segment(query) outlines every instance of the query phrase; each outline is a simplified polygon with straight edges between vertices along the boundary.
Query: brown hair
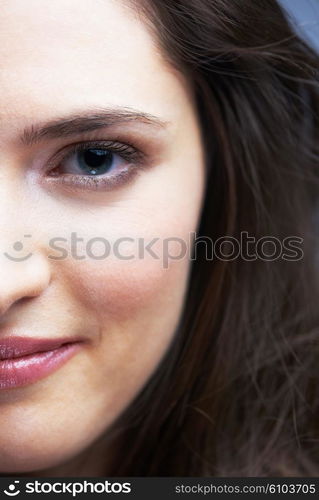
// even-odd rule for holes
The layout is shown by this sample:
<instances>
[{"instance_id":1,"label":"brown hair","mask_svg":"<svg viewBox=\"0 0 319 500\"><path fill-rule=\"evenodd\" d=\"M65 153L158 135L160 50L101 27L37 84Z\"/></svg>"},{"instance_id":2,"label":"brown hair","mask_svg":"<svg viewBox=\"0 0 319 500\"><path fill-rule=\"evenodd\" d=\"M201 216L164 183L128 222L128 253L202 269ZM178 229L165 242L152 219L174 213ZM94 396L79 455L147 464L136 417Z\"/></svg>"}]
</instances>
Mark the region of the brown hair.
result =
<instances>
[{"instance_id":1,"label":"brown hair","mask_svg":"<svg viewBox=\"0 0 319 500\"><path fill-rule=\"evenodd\" d=\"M319 396L318 369L318 280L316 258L316 215L318 187L318 78L319 60L315 52L295 34L276 0L136 0L134 6L152 31L168 61L186 76L193 89L207 150L207 188L198 235L208 236L214 239L226 235L238 238L243 230L256 237L270 235L281 239L291 235L303 238L303 258L293 262L282 259L273 261L237 259L233 261L207 260L204 249L198 245L180 325L167 355L139 395L113 427L121 436L114 450L113 465L107 474L117 476L300 476L317 475L319 462L318 433Z\"/></svg>"}]
</instances>

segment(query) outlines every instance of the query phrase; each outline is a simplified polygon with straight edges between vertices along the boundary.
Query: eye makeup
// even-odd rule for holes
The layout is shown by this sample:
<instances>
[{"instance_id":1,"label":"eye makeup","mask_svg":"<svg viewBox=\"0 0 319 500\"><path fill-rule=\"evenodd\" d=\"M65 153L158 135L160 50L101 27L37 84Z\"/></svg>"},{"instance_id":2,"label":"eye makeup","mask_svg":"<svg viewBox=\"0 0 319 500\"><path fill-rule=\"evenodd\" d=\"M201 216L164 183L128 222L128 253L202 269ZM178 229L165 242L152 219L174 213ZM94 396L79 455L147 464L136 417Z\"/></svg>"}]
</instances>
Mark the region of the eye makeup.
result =
<instances>
[{"instance_id":1,"label":"eye makeup","mask_svg":"<svg viewBox=\"0 0 319 500\"><path fill-rule=\"evenodd\" d=\"M146 156L134 146L116 141L87 141L73 144L64 148L55 155L49 162L49 170L46 174L49 179L52 178L64 185L73 186L77 188L99 190L109 190L123 185L135 176L139 167L142 166Z\"/></svg>"}]
</instances>

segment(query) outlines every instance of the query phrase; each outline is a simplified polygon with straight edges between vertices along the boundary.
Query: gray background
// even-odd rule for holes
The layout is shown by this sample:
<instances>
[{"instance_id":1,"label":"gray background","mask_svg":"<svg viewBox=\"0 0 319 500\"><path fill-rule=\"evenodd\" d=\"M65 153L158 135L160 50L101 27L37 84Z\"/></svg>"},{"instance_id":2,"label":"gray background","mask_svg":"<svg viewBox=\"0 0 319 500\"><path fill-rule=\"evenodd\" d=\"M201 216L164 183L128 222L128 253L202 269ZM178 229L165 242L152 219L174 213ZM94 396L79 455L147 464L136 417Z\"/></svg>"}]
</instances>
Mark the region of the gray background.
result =
<instances>
[{"instance_id":1,"label":"gray background","mask_svg":"<svg viewBox=\"0 0 319 500\"><path fill-rule=\"evenodd\" d=\"M280 0L281 4L289 14L293 17L296 28L304 37L309 42L319 51L319 0Z\"/></svg>"}]
</instances>

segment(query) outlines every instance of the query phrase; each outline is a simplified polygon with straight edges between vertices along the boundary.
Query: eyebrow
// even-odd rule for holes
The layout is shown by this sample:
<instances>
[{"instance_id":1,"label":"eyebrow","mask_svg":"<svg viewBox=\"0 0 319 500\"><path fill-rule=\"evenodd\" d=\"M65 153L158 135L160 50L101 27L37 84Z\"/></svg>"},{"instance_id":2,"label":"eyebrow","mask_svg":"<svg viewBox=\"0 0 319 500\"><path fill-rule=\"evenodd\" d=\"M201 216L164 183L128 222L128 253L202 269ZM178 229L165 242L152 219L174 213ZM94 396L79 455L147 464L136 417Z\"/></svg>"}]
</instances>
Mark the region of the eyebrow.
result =
<instances>
[{"instance_id":1,"label":"eyebrow","mask_svg":"<svg viewBox=\"0 0 319 500\"><path fill-rule=\"evenodd\" d=\"M25 128L20 138L23 144L29 146L39 142L43 139L47 138L51 139L78 134L122 124L133 121L133 122L144 123L159 128L165 127L168 123L153 115L128 108L110 108L94 111L89 111L79 112L63 117L59 117L42 124L32 125Z\"/></svg>"}]
</instances>

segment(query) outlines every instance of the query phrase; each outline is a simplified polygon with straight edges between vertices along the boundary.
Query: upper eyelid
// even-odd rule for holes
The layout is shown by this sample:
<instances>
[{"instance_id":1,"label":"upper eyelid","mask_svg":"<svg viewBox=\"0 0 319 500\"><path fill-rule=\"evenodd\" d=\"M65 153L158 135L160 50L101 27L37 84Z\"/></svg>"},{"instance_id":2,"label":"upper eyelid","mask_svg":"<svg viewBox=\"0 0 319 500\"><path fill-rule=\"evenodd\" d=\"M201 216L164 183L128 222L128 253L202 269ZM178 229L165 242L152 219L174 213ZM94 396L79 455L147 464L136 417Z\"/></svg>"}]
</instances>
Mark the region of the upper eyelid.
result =
<instances>
[{"instance_id":1,"label":"upper eyelid","mask_svg":"<svg viewBox=\"0 0 319 500\"><path fill-rule=\"evenodd\" d=\"M73 154L79 151L87 149L92 148L98 149L99 147L116 151L116 145L121 146L128 146L131 150L130 154L127 151L127 155L131 154L133 159L135 155L135 161L141 161L145 159L145 154L133 145L119 142L121 141L99 140L94 140L90 141L78 141L69 145L65 146L56 152L50 159L47 163L47 167L46 170L55 169L59 167L57 162L69 159ZM118 153L120 156L121 154L118 148ZM124 158L124 152L122 155ZM63 154L64 150L66 152Z\"/></svg>"},{"instance_id":2,"label":"upper eyelid","mask_svg":"<svg viewBox=\"0 0 319 500\"><path fill-rule=\"evenodd\" d=\"M175 133L166 129L157 127L156 131L153 127L151 134L149 129L142 128L133 126L135 127L118 127L104 128L74 134L70 137L61 136L55 139L48 139L43 143L36 144L29 151L20 144L21 152L26 155L27 163L33 166L33 170L38 171L43 169L43 164L47 164L61 153L74 145L85 142L116 142L129 145L140 153L140 163L150 167L162 161L170 151L170 147L174 140Z\"/></svg>"},{"instance_id":3,"label":"upper eyelid","mask_svg":"<svg viewBox=\"0 0 319 500\"><path fill-rule=\"evenodd\" d=\"M96 139L94 140L79 140L73 143L67 145L59 149L57 153L62 152L70 149L70 152L79 150L90 149L90 148L95 149L101 148L102 149L115 149L119 150L122 146L130 148L133 151L140 151L134 145L119 141L105 140L100 140Z\"/></svg>"}]
</instances>

